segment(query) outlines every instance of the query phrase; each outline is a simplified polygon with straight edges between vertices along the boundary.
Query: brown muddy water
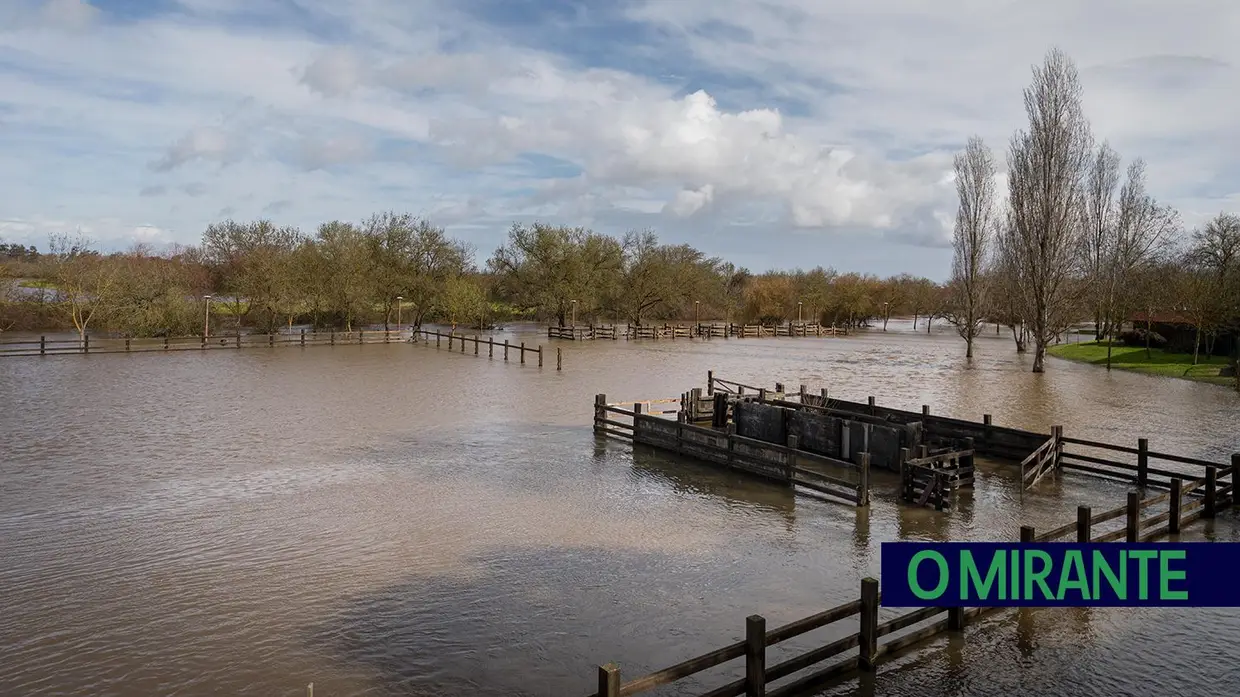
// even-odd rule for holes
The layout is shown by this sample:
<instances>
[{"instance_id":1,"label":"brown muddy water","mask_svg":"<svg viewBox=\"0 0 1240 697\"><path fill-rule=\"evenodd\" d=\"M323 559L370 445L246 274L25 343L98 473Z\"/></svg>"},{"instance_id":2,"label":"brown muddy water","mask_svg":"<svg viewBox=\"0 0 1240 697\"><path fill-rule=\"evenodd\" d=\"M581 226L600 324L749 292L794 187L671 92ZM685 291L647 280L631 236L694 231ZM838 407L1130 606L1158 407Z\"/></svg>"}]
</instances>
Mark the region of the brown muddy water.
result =
<instances>
[{"instance_id":1,"label":"brown muddy water","mask_svg":"<svg viewBox=\"0 0 1240 697\"><path fill-rule=\"evenodd\" d=\"M595 439L590 404L599 391L613 401L670 397L704 383L706 371L748 383L828 386L835 395L974 419L991 412L998 424L1042 429L1062 422L1070 435L1126 443L1148 435L1153 449L1219 458L1240 449L1240 396L1222 388L1050 360L1048 374L1032 375L1008 338L983 340L973 366L965 366L962 343L946 331L927 336L893 320L889 331L839 338L566 343L564 372L406 344L3 359L0 372L0 696L48 695L303 695L312 681L316 697L504 695L584 696L594 690L595 665L616 660L629 678L740 639L747 614L764 614L771 627L857 597L860 577L878 573L880 542L898 539L1015 539L1021 523L1047 527L1071 520L1076 505L1119 506L1126 485L1068 474L1021 501L1011 466L980 466L976 490L950 515L898 507L881 477L875 503L864 513L629 445ZM868 676L844 680L824 695L1214 695L1240 692L1240 612L1220 610L1042 610L995 615L959 638L942 638ZM1234 513L1192 527L1185 539L1239 540ZM853 629L851 624L819 631L770 654L771 663ZM739 675L721 670L656 695L694 695ZM506 332L497 337L547 344L535 335Z\"/></svg>"}]
</instances>

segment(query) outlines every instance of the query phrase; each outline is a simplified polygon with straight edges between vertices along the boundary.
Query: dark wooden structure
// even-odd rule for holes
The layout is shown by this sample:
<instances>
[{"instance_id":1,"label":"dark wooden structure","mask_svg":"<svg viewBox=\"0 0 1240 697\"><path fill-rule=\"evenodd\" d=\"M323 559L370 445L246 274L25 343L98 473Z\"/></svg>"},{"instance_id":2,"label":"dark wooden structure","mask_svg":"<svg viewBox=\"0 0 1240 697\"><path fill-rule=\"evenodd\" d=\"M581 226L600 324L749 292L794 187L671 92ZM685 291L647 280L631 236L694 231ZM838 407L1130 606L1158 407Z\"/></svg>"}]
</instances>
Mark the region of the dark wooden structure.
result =
<instances>
[{"instance_id":1,"label":"dark wooden structure","mask_svg":"<svg viewBox=\"0 0 1240 697\"><path fill-rule=\"evenodd\" d=\"M606 339L613 340L698 338L820 337L846 335L845 329L808 322L790 322L779 324L741 324L713 322L711 323L681 324L603 325L549 326L547 332L548 339L581 340Z\"/></svg>"},{"instance_id":2,"label":"dark wooden structure","mask_svg":"<svg viewBox=\"0 0 1240 697\"><path fill-rule=\"evenodd\" d=\"M940 511L950 510L953 506L957 490L963 488L972 488L974 481L974 456L971 439L967 439L964 450L941 449L937 452L930 452L928 446L922 446L919 458L911 458L908 449L903 449L901 455L901 500L920 506L929 505Z\"/></svg>"},{"instance_id":3,"label":"dark wooden structure","mask_svg":"<svg viewBox=\"0 0 1240 697\"><path fill-rule=\"evenodd\" d=\"M527 347L524 342L512 344L507 340L500 342L474 335L446 334L430 330L421 329L417 333L423 340L424 345L429 346L433 337L436 348L442 348L445 340L449 351L454 351L454 344L459 347L460 353L467 353L467 347L472 349L473 355L480 355L481 346L486 346L488 358L494 358L498 348L505 362L509 361L510 352L516 353L520 364L525 365L527 354L531 354L536 358L538 367L544 367L543 346ZM556 348L556 371L562 370L563 360L562 349Z\"/></svg>"},{"instance_id":4,"label":"dark wooden structure","mask_svg":"<svg viewBox=\"0 0 1240 697\"><path fill-rule=\"evenodd\" d=\"M217 350L227 349L324 346L359 344L401 343L410 339L411 330L361 330L345 332L309 332L302 330L297 333L236 333L208 336L153 337L149 338L103 337L88 334L82 338L52 339L42 336L37 340L0 341L0 357L39 356Z\"/></svg>"},{"instance_id":5,"label":"dark wooden structure","mask_svg":"<svg viewBox=\"0 0 1240 697\"><path fill-rule=\"evenodd\" d=\"M618 664L610 663L597 667L597 690L588 697L619 697L639 694L744 658L743 676L706 693L701 697L790 697L811 694L833 681L857 672L875 672L884 661L914 648L929 639L948 632L964 633L971 619L1009 608L924 607L880 623L881 592L878 579L862 578L858 599L768 630L764 617L755 614L745 618L745 638L635 679L623 681ZM1208 468L1207 477L1186 483L1179 478L1171 479L1168 492L1144 499L1139 492L1130 492L1124 505L1095 514L1089 507L1079 507L1076 520L1039 535L1032 526L1021 526L1021 543L1053 542L1068 539L1081 542L1150 542L1178 532L1199 519L1213 517L1220 509L1234 504L1234 497L1216 484L1222 477L1234 477L1240 466L1239 455L1228 468ZM770 666L766 659L766 649L825 626L854 621L857 631ZM1094 527L1122 519L1123 527L1102 533ZM1165 504L1168 510L1149 516L1145 510ZM856 655L842 656L856 648Z\"/></svg>"}]
</instances>

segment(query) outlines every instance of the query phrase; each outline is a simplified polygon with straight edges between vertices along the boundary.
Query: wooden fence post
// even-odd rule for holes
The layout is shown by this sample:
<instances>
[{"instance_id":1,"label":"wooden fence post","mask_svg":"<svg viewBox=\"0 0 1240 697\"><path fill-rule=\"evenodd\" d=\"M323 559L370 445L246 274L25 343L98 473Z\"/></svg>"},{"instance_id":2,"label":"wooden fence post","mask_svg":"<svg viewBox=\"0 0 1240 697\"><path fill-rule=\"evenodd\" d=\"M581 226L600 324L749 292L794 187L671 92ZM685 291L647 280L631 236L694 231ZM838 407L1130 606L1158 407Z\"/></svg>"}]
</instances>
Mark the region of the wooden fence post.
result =
<instances>
[{"instance_id":1,"label":"wooden fence post","mask_svg":"<svg viewBox=\"0 0 1240 697\"><path fill-rule=\"evenodd\" d=\"M300 344L303 348L305 345L305 330L301 328L300 333Z\"/></svg>"},{"instance_id":2,"label":"wooden fence post","mask_svg":"<svg viewBox=\"0 0 1240 697\"><path fill-rule=\"evenodd\" d=\"M90 343L90 335L85 333L84 338L84 348L83 353L89 353ZM205 343L205 338L204 341Z\"/></svg>"},{"instance_id":3,"label":"wooden fence post","mask_svg":"<svg viewBox=\"0 0 1240 697\"><path fill-rule=\"evenodd\" d=\"M274 338L275 334L273 333L269 333L268 338L269 336L269 347L274 347ZM167 346L167 342L165 339L165 349Z\"/></svg>"},{"instance_id":4,"label":"wooden fence post","mask_svg":"<svg viewBox=\"0 0 1240 697\"><path fill-rule=\"evenodd\" d=\"M1182 493L1182 482L1180 478L1172 478L1171 483L1169 506L1168 534L1179 534L1181 523Z\"/></svg>"},{"instance_id":5,"label":"wooden fence post","mask_svg":"<svg viewBox=\"0 0 1240 697\"><path fill-rule=\"evenodd\" d=\"M857 506L867 506L869 502L870 476L870 463L871 457L869 452L864 452L860 454L859 463L859 481L857 493Z\"/></svg>"},{"instance_id":6,"label":"wooden fence post","mask_svg":"<svg viewBox=\"0 0 1240 697\"><path fill-rule=\"evenodd\" d=\"M1088 543L1092 541L1092 509L1088 506L1078 506L1077 513L1077 543Z\"/></svg>"},{"instance_id":7,"label":"wooden fence post","mask_svg":"<svg viewBox=\"0 0 1240 697\"><path fill-rule=\"evenodd\" d=\"M929 405L922 404L921 411L923 418L930 416L930 409Z\"/></svg>"},{"instance_id":8,"label":"wooden fence post","mask_svg":"<svg viewBox=\"0 0 1240 697\"><path fill-rule=\"evenodd\" d=\"M601 430L606 426L600 421L606 418L606 412L603 408L606 404L606 396L603 392L595 395L594 422L594 429L596 432Z\"/></svg>"},{"instance_id":9,"label":"wooden fence post","mask_svg":"<svg viewBox=\"0 0 1240 697\"><path fill-rule=\"evenodd\" d=\"M128 352L131 350L131 341L130 337L126 337L125 340L125 351Z\"/></svg>"},{"instance_id":10,"label":"wooden fence post","mask_svg":"<svg viewBox=\"0 0 1240 697\"><path fill-rule=\"evenodd\" d=\"M717 392L713 394L714 399L712 417L712 428L725 428L727 421L727 394L724 392Z\"/></svg>"},{"instance_id":11,"label":"wooden fence post","mask_svg":"<svg viewBox=\"0 0 1240 697\"><path fill-rule=\"evenodd\" d=\"M765 697L766 677L765 673L766 623L764 617L757 615L752 615L746 618L745 639L745 697Z\"/></svg>"},{"instance_id":12,"label":"wooden fence post","mask_svg":"<svg viewBox=\"0 0 1240 697\"><path fill-rule=\"evenodd\" d=\"M869 414L872 416L875 412L876 400L874 396L869 396L867 402L868 402Z\"/></svg>"},{"instance_id":13,"label":"wooden fence post","mask_svg":"<svg viewBox=\"0 0 1240 697\"><path fill-rule=\"evenodd\" d=\"M1217 467L1211 466L1206 468L1206 479L1204 500L1202 518L1214 518L1216 513L1217 495Z\"/></svg>"},{"instance_id":14,"label":"wooden fence post","mask_svg":"<svg viewBox=\"0 0 1240 697\"><path fill-rule=\"evenodd\" d=\"M40 354L41 356L46 354L46 339L45 335L40 335Z\"/></svg>"},{"instance_id":15,"label":"wooden fence post","mask_svg":"<svg viewBox=\"0 0 1240 697\"><path fill-rule=\"evenodd\" d=\"M715 393L714 390L714 386L713 371L708 369L707 376L707 395L712 397Z\"/></svg>"},{"instance_id":16,"label":"wooden fence post","mask_svg":"<svg viewBox=\"0 0 1240 697\"><path fill-rule=\"evenodd\" d=\"M439 332L435 332L436 338L436 347L437 349L441 347L441 340L442 336Z\"/></svg>"},{"instance_id":17,"label":"wooden fence post","mask_svg":"<svg viewBox=\"0 0 1240 697\"><path fill-rule=\"evenodd\" d=\"M538 361L538 367L543 367L543 348L540 344L537 349Z\"/></svg>"},{"instance_id":18,"label":"wooden fence post","mask_svg":"<svg viewBox=\"0 0 1240 697\"><path fill-rule=\"evenodd\" d=\"M559 347L557 347L557 357L556 370L561 372L562 368L562 349Z\"/></svg>"},{"instance_id":19,"label":"wooden fence post","mask_svg":"<svg viewBox=\"0 0 1240 697\"><path fill-rule=\"evenodd\" d=\"M620 693L621 679L619 666L613 662L599 667L598 672L598 684L597 697L619 697Z\"/></svg>"},{"instance_id":20,"label":"wooden fence post","mask_svg":"<svg viewBox=\"0 0 1240 697\"><path fill-rule=\"evenodd\" d=\"M240 331L238 331L238 333L236 337L236 348L238 349L242 348L242 341Z\"/></svg>"},{"instance_id":21,"label":"wooden fence post","mask_svg":"<svg viewBox=\"0 0 1240 697\"><path fill-rule=\"evenodd\" d=\"M879 591L879 581L873 578L867 577L862 579L861 588L859 667L861 671L874 672L877 649L877 641L876 630L878 626Z\"/></svg>"},{"instance_id":22,"label":"wooden fence post","mask_svg":"<svg viewBox=\"0 0 1240 697\"><path fill-rule=\"evenodd\" d=\"M991 439L991 428L993 424L992 415L988 414L983 414L983 438L985 442L989 442Z\"/></svg>"},{"instance_id":23,"label":"wooden fence post","mask_svg":"<svg viewBox=\"0 0 1240 697\"><path fill-rule=\"evenodd\" d=\"M479 336L475 334L474 338L474 342L475 348L474 355L479 355L480 346L479 341Z\"/></svg>"},{"instance_id":24,"label":"wooden fence post","mask_svg":"<svg viewBox=\"0 0 1240 697\"><path fill-rule=\"evenodd\" d=\"M206 348L207 337L205 334L201 337L200 344L200 349L205 350Z\"/></svg>"},{"instance_id":25,"label":"wooden fence post","mask_svg":"<svg viewBox=\"0 0 1240 697\"><path fill-rule=\"evenodd\" d=\"M964 629L966 624L966 615L964 606L957 607L948 607L948 629L956 631L960 631Z\"/></svg>"},{"instance_id":26,"label":"wooden fence post","mask_svg":"<svg viewBox=\"0 0 1240 697\"><path fill-rule=\"evenodd\" d=\"M525 354L526 350L525 346L525 342L521 342L520 347L520 364L525 364Z\"/></svg>"},{"instance_id":27,"label":"wooden fence post","mask_svg":"<svg viewBox=\"0 0 1240 697\"><path fill-rule=\"evenodd\" d=\"M509 359L509 340L505 339L503 344L504 348L503 358L506 363Z\"/></svg>"},{"instance_id":28,"label":"wooden fence post","mask_svg":"<svg viewBox=\"0 0 1240 697\"><path fill-rule=\"evenodd\" d=\"M1240 453L1233 453L1230 458L1231 466L1231 490L1228 505L1235 506L1240 502L1240 489L1238 489L1237 484L1240 480Z\"/></svg>"},{"instance_id":29,"label":"wooden fence post","mask_svg":"<svg viewBox=\"0 0 1240 697\"><path fill-rule=\"evenodd\" d=\"M448 349L450 352L454 350L454 335L449 332L448 339Z\"/></svg>"},{"instance_id":30,"label":"wooden fence post","mask_svg":"<svg viewBox=\"0 0 1240 697\"><path fill-rule=\"evenodd\" d=\"M329 345L335 346L334 328L330 330L329 331Z\"/></svg>"},{"instance_id":31,"label":"wooden fence post","mask_svg":"<svg viewBox=\"0 0 1240 697\"><path fill-rule=\"evenodd\" d=\"M489 339L488 342L489 350L488 355L489 359L494 357L494 349L495 343L493 339Z\"/></svg>"},{"instance_id":32,"label":"wooden fence post","mask_svg":"<svg viewBox=\"0 0 1240 697\"><path fill-rule=\"evenodd\" d=\"M1036 536L1036 532L1033 526L1022 525L1020 528L1020 543L1034 543Z\"/></svg>"},{"instance_id":33,"label":"wooden fence post","mask_svg":"<svg viewBox=\"0 0 1240 697\"><path fill-rule=\"evenodd\" d=\"M1128 493L1127 500L1126 541L1130 543L1138 542L1141 534L1141 496L1140 492L1132 491Z\"/></svg>"},{"instance_id":34,"label":"wooden fence post","mask_svg":"<svg viewBox=\"0 0 1240 697\"><path fill-rule=\"evenodd\" d=\"M1144 489L1148 483L1148 439L1139 437L1138 442L1137 467L1137 486Z\"/></svg>"}]
</instances>

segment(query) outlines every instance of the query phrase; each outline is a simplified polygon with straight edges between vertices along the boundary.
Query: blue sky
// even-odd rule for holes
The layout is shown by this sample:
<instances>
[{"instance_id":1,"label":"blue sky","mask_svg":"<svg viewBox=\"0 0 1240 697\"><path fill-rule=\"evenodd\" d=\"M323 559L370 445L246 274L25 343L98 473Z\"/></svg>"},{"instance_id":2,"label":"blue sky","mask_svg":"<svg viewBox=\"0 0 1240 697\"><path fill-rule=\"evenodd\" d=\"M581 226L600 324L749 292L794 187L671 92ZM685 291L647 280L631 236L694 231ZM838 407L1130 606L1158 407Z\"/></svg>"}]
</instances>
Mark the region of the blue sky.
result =
<instances>
[{"instance_id":1,"label":"blue sky","mask_svg":"<svg viewBox=\"0 0 1240 697\"><path fill-rule=\"evenodd\" d=\"M1223 2L914 0L623 0L591 2L568 0L354 0L0 0L0 239L43 245L50 233L81 231L108 249L140 242L193 244L211 221L266 217L310 232L327 219L357 220L382 209L425 215L488 255L514 221L542 220L616 233L645 227L755 269L825 266L883 274L909 272L941 279L948 274L950 226L955 209L950 160L971 134L985 137L1002 166L1009 137L1024 122L1021 99L1032 66L1055 44L1077 59L1096 138L1109 140L1126 159L1146 159L1151 193L1178 208L1189 227L1223 210L1240 210L1239 45L1240 6Z\"/></svg>"}]
</instances>

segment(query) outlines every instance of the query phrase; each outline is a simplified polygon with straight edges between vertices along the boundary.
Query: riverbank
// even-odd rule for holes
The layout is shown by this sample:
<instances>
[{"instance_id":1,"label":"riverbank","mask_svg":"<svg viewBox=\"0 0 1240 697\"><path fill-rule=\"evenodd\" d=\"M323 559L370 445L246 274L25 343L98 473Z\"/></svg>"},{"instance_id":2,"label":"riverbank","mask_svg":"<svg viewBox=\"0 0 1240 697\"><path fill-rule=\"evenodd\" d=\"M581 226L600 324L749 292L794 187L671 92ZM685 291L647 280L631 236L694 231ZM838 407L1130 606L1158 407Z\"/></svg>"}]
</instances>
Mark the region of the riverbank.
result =
<instances>
[{"instance_id":1,"label":"riverbank","mask_svg":"<svg viewBox=\"0 0 1240 697\"><path fill-rule=\"evenodd\" d=\"M1193 355L1169 352L1151 348L1147 357L1146 348L1115 345L1112 349L1111 366L1115 369L1177 378L1228 386L1234 385L1234 377L1220 375L1229 362L1227 358L1200 356L1197 365L1193 365ZM1105 367L1107 359L1107 345L1101 342L1059 344L1048 348L1048 354L1063 359L1094 364Z\"/></svg>"}]
</instances>

